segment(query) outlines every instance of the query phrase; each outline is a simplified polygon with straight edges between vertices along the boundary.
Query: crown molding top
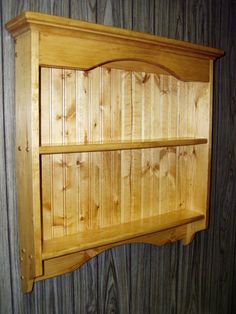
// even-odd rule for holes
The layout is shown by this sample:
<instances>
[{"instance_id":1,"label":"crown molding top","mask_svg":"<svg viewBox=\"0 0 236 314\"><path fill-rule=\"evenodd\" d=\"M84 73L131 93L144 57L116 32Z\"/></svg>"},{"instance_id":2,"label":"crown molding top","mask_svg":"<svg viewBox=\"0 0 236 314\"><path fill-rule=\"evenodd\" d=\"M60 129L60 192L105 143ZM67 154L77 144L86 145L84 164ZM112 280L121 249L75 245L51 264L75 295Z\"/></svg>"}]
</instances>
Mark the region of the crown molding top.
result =
<instances>
[{"instance_id":1,"label":"crown molding top","mask_svg":"<svg viewBox=\"0 0 236 314\"><path fill-rule=\"evenodd\" d=\"M175 51L175 53L191 56L190 55L213 60L223 55L224 51L216 48L212 48L183 41L162 37L140 32L114 27L101 25L89 22L45 14L27 11L25 11L5 24L7 29L15 38L21 34L29 30L36 30L41 31L46 30L51 32L60 30L62 32L73 31L79 34L95 35L98 36L106 37L113 40L125 40L156 46L160 49L171 51Z\"/></svg>"}]
</instances>

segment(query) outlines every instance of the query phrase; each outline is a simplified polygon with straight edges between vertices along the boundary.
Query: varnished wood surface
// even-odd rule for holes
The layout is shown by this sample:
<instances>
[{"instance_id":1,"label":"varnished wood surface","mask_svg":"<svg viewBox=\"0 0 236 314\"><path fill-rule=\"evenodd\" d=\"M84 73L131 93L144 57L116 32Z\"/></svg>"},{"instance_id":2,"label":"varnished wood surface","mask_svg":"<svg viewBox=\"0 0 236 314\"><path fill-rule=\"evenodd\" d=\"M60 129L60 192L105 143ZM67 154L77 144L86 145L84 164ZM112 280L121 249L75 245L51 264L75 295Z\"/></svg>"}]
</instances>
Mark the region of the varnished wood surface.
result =
<instances>
[{"instance_id":1,"label":"varnished wood surface","mask_svg":"<svg viewBox=\"0 0 236 314\"><path fill-rule=\"evenodd\" d=\"M92 33L96 34L96 36L99 40L99 36L107 36L111 41L117 38L121 40L126 39L130 42L135 41L139 43L137 49L144 43L153 43L153 44L163 48L167 48L166 52L170 50L174 50L175 54L179 54L180 50L185 54L193 57L197 55L202 55L202 57L214 59L224 53L221 50L202 46L173 39L155 36L145 33L143 33L127 30L120 28L110 27L98 24L93 24L74 19L63 18L35 12L26 11L17 17L6 23L6 28L16 37L26 30L31 29L42 31L42 33L47 32L49 37L50 33L54 33L58 29L59 33L67 34L67 30L73 31L74 30L79 32L81 39L85 36L82 35L84 31L87 38L91 38L88 36ZM42 34L42 40L46 34ZM41 57L44 58L43 54Z\"/></svg>"},{"instance_id":2,"label":"varnished wood surface","mask_svg":"<svg viewBox=\"0 0 236 314\"><path fill-rule=\"evenodd\" d=\"M0 129L1 209L1 254L0 312L7 313L113 313L162 313L233 314L235 278L235 244L236 219L235 178L236 174L235 145L235 75L235 27L234 18L236 14L235 1L192 0L184 2L180 0L149 0L142 2L135 0L124 1L100 0L76 1L78 0L56 1L15 0L1 2L2 25L23 10L34 10L134 29L208 45L226 50L226 56L216 64L214 95L213 169L211 205L209 230L198 236L188 248L178 243L158 248L149 245L135 244L118 247L103 253L84 265L76 272L35 284L33 293L23 297L20 290L16 215L14 166L15 162L14 99L14 58L13 43L6 31L2 29L2 55L3 101L0 113L3 128Z\"/></svg>"},{"instance_id":3,"label":"varnished wood surface","mask_svg":"<svg viewBox=\"0 0 236 314\"><path fill-rule=\"evenodd\" d=\"M196 212L188 210L180 210L178 211L174 211L170 213L166 213L159 215L117 225L91 230L79 232L73 235L63 236L43 241L43 259L47 259L89 249L92 249L100 246L127 241L130 239L166 230L192 222L204 219L204 215L200 212Z\"/></svg>"},{"instance_id":4,"label":"varnished wood surface","mask_svg":"<svg viewBox=\"0 0 236 314\"><path fill-rule=\"evenodd\" d=\"M133 70L140 71L139 61L147 63L152 72L159 71L159 66L177 78L186 81L198 81L209 82L209 59L214 60L225 53L221 50L202 46L198 46L191 43L176 40L133 31L86 22L74 19L69 19L28 11L21 14L7 23L6 27L17 40L18 36L31 29L40 33L39 52L39 63L44 66L67 67L89 70L97 66L118 61L127 61L134 60L129 64ZM79 45L83 49L77 49ZM195 66L191 66L194 62Z\"/></svg>"},{"instance_id":5,"label":"varnished wood surface","mask_svg":"<svg viewBox=\"0 0 236 314\"><path fill-rule=\"evenodd\" d=\"M44 145L39 148L39 154L58 154L65 153L88 152L95 152L110 151L121 150L140 149L160 147L185 146L191 145L206 144L208 139L200 138L169 138L163 138L165 139L149 140L123 141L119 141L115 142L115 141L104 143L105 142L100 143L80 144L53 145L47 146L49 145Z\"/></svg>"},{"instance_id":6,"label":"varnished wood surface","mask_svg":"<svg viewBox=\"0 0 236 314\"><path fill-rule=\"evenodd\" d=\"M39 138L38 131L39 127L38 114L38 103L37 99L38 91L36 87L39 83L39 72L36 65L36 72L33 69L37 63L38 55L38 45L34 44L34 49L28 49L31 43L37 43L39 34L37 33L26 33L21 35L21 40L17 41L16 50L17 57L16 60L16 118L16 142L18 147L16 155L16 178L17 190L24 188L17 196L18 208L18 215L19 223L24 226L20 230L20 258L22 270L21 275L22 287L29 290L27 287L32 287L32 277L37 274L41 275L42 271L41 254L41 232L40 201L39 160ZM24 87L30 92L24 93ZM22 76L22 72L26 73L23 80ZM35 261L35 264L32 265L31 261ZM27 104L31 104L30 109ZM34 240L29 242L29 238ZM31 72L35 74L31 76ZM29 285L25 282L29 281ZM23 125L20 123L24 121Z\"/></svg>"},{"instance_id":7,"label":"varnished wood surface","mask_svg":"<svg viewBox=\"0 0 236 314\"><path fill-rule=\"evenodd\" d=\"M101 67L88 71L49 68L41 67L41 95L40 99L41 131L40 146L42 175L42 207L43 239L48 240L74 234L78 232L117 225L181 209L201 211L205 215L208 207L206 203L208 157L211 140L209 122L211 115L209 83L197 82L183 82L167 75L114 69L110 70ZM194 230L203 230L205 225L203 220L200 225L196 222L189 228L185 242L191 241ZM114 235L107 232L106 237L114 240ZM192 146L196 144L204 144L208 141L208 145ZM46 252L52 257L54 252Z\"/></svg>"},{"instance_id":8,"label":"varnished wood surface","mask_svg":"<svg viewBox=\"0 0 236 314\"><path fill-rule=\"evenodd\" d=\"M47 259L44 260L43 264L44 270L44 274L36 278L36 281L38 281L53 277L69 272L73 271L89 260L102 252L114 247L129 243L146 243L153 244L159 246L169 243L175 242L184 238L186 234L187 230L187 225L183 224L176 227L172 227L171 229L162 230L160 231L129 239L120 241L118 242L96 247L82 251L81 251ZM72 240L80 237L81 236L76 237L73 236L69 238L73 241L69 243L75 242ZM189 216L193 217L191 220L197 219L191 214ZM62 245L67 249L67 244L64 240L65 245ZM52 247L49 242L52 241L45 241ZM186 222L190 220L189 218L185 220ZM78 247L75 247L75 251L77 251ZM49 253L52 257L54 254ZM200 217L202 215L196 214ZM55 250L55 246L53 245L53 246Z\"/></svg>"}]
</instances>

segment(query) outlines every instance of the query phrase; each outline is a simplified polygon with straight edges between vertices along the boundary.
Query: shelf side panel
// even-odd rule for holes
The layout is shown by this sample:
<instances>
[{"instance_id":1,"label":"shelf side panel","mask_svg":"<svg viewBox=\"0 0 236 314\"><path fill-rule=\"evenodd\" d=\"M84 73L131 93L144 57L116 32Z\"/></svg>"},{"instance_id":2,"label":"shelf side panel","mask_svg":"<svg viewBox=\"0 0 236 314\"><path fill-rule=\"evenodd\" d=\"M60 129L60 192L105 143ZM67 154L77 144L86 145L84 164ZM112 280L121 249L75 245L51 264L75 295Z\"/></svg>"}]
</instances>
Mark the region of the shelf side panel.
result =
<instances>
[{"instance_id":1,"label":"shelf side panel","mask_svg":"<svg viewBox=\"0 0 236 314\"><path fill-rule=\"evenodd\" d=\"M22 286L24 291L29 291L32 287L32 281L34 277L42 274L41 237L40 200L40 181L39 158L39 101L39 93L38 88L39 84L38 61L38 45L39 37L38 32L26 32L18 37L16 41L16 146L17 144L16 157L17 199L18 206L20 245L21 272Z\"/></svg>"}]
</instances>

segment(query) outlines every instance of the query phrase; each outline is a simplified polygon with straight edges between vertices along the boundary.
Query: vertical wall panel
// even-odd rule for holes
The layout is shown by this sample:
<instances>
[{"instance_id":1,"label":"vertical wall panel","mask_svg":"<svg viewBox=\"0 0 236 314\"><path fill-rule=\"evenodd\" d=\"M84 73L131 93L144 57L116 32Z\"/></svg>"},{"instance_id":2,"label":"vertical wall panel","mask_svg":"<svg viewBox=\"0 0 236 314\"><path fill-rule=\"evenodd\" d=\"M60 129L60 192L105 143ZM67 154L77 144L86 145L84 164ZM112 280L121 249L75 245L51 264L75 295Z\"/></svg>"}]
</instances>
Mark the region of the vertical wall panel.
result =
<instances>
[{"instance_id":1,"label":"vertical wall panel","mask_svg":"<svg viewBox=\"0 0 236 314\"><path fill-rule=\"evenodd\" d=\"M234 290L236 277L235 264L236 201L235 118L236 106L235 93L235 41L236 35L235 22L236 6L234 0L217 1L209 0L151 0L147 1L131 0L68 0L64 1L48 0L13 0L1 2L1 46L0 89L0 172L0 209L1 216L0 225L1 286L0 297L0 312L11 313L136 313L171 313L226 314L234 312L235 304ZM32 293L23 297L20 289L17 236L17 219L15 189L15 139L14 123L15 117L14 92L14 56L13 41L10 36L4 29L4 23L23 10L28 9L76 18L143 31L218 47L226 50L226 56L216 63L215 70L213 138L213 168L210 219L209 230L198 234L193 243L186 247L178 243L164 246L160 248L148 245L127 245L104 252L84 265L75 272L36 284ZM158 186L157 182L152 182L153 186Z\"/></svg>"},{"instance_id":2,"label":"vertical wall panel","mask_svg":"<svg viewBox=\"0 0 236 314\"><path fill-rule=\"evenodd\" d=\"M217 132L214 165L213 169L217 169L215 180L214 192L212 200L212 220L215 227L213 238L219 240L213 242L212 261L213 259L211 284L217 288L211 291L210 299L213 311L226 312L230 312L230 302L233 276L232 275L235 270L235 266L233 262L235 251L235 233L236 223L235 214L236 200L235 196L236 190L236 166L235 135L236 130L235 117L236 104L235 99L235 47L236 43L235 12L235 1L219 1L219 5L214 22L216 26L216 36L217 40L226 53L225 57L219 61L216 70L216 78L214 94L215 99L217 123Z\"/></svg>"},{"instance_id":3,"label":"vertical wall panel","mask_svg":"<svg viewBox=\"0 0 236 314\"><path fill-rule=\"evenodd\" d=\"M0 263L1 267L0 274L0 312L5 313L11 313L13 309L12 304L11 277L11 268L9 252L9 232L8 234L9 223L7 209L6 174L5 144L4 123L3 92L3 63L1 63L0 68L0 218ZM2 40L3 38L2 33L3 29L1 24L0 37L0 60L2 60ZM2 21L2 7L0 7L0 17Z\"/></svg>"},{"instance_id":4,"label":"vertical wall panel","mask_svg":"<svg viewBox=\"0 0 236 314\"><path fill-rule=\"evenodd\" d=\"M72 18L84 20L92 22L96 22L97 16L97 0L84 0L80 1L76 0L70 0L70 17Z\"/></svg>"},{"instance_id":5,"label":"vertical wall panel","mask_svg":"<svg viewBox=\"0 0 236 314\"><path fill-rule=\"evenodd\" d=\"M9 265L11 268L11 277L12 295L14 296L12 299L12 305L13 311L20 311L23 309L22 298L20 291L20 273L19 266L18 243L17 221L16 200L15 164L15 101L14 94L15 85L14 62L14 42L11 36L4 27L5 23L14 16L18 14L22 10L26 8L24 1L13 2L3 1L1 2L2 8L2 16L1 23L3 39L2 44L2 60L1 58L3 69L3 108L4 112L5 154L6 161L5 168L6 179L5 183L7 202L8 221L5 222L6 226L8 225L9 245L8 251Z\"/></svg>"},{"instance_id":6,"label":"vertical wall panel","mask_svg":"<svg viewBox=\"0 0 236 314\"><path fill-rule=\"evenodd\" d=\"M119 27L128 28L132 28L132 10L133 0L97 0L97 23L114 26Z\"/></svg>"}]
</instances>

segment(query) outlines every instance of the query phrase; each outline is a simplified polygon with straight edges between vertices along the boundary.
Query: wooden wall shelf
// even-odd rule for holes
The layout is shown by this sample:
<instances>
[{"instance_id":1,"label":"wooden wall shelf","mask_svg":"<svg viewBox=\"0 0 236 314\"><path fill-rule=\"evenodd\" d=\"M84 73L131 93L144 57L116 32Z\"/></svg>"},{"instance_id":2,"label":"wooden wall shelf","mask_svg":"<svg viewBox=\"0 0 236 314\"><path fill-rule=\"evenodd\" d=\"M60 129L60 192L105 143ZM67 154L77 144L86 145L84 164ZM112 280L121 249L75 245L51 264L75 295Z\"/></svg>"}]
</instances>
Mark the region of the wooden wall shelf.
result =
<instances>
[{"instance_id":1,"label":"wooden wall shelf","mask_svg":"<svg viewBox=\"0 0 236 314\"><path fill-rule=\"evenodd\" d=\"M136 32L32 12L25 12L5 25L15 38L16 48L16 144L18 207L19 211L21 275L23 292L31 291L34 282L71 271L104 250L123 243L144 242L159 245L179 240L188 245L197 231L207 228L210 181L213 61L224 54L221 50Z\"/></svg>"}]
</instances>

